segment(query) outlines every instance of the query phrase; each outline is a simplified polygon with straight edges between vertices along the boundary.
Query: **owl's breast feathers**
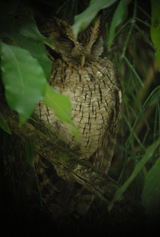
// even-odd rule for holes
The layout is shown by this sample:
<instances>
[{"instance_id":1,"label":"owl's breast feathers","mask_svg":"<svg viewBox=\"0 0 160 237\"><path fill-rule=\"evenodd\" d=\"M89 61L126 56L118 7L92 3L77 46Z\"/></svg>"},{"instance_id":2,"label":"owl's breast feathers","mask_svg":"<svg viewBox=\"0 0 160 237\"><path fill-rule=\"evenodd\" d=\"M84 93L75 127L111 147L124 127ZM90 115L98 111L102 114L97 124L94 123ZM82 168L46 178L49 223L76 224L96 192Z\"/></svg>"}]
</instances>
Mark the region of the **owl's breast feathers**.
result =
<instances>
[{"instance_id":1,"label":"owl's breast feathers","mask_svg":"<svg viewBox=\"0 0 160 237\"><path fill-rule=\"evenodd\" d=\"M52 75L50 81L50 85L58 92L70 98L72 106L72 120L79 130L80 136L78 142L73 136L70 125L59 120L52 109L46 107L42 102L37 107L35 112L40 118L42 122L50 126L51 129L64 141L72 147L79 146L81 154L84 159L89 159L96 151L103 150L103 153L98 159L100 160L106 149L107 152L108 145L110 140L110 149L113 149L116 139L116 133L119 116L121 97L121 90L118 73L111 62L106 58L99 58L95 62L87 63L83 68L79 65L75 65L70 62L66 62L62 59L58 59L53 62ZM113 152L106 158L110 164L110 162ZM104 170L107 172L109 165L107 165L107 169ZM100 169L101 164L97 165Z\"/></svg>"}]
</instances>

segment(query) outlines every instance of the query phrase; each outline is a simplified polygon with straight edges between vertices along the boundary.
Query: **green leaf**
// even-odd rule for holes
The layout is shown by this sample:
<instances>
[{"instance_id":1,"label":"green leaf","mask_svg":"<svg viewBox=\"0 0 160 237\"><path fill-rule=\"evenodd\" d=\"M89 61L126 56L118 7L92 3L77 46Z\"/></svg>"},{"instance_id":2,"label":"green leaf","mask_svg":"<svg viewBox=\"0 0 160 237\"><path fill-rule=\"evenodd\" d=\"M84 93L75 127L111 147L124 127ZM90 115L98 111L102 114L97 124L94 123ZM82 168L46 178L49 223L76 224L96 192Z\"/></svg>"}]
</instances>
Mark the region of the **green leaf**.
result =
<instances>
[{"instance_id":1,"label":"green leaf","mask_svg":"<svg viewBox=\"0 0 160 237\"><path fill-rule=\"evenodd\" d=\"M130 0L121 0L118 5L114 13L113 18L111 24L109 36L109 40L108 47L110 47L113 41L115 34L116 27L122 23L125 19L127 17L128 11L128 4L132 1Z\"/></svg>"},{"instance_id":2,"label":"green leaf","mask_svg":"<svg viewBox=\"0 0 160 237\"><path fill-rule=\"evenodd\" d=\"M73 134L77 140L79 138L79 134L78 130L74 124L73 123L71 117L71 103L68 97L65 96L60 94L55 91L47 84L46 89L45 95L43 100L46 106L53 109L56 115L62 122L66 122L72 125L72 129Z\"/></svg>"},{"instance_id":3,"label":"green leaf","mask_svg":"<svg viewBox=\"0 0 160 237\"><path fill-rule=\"evenodd\" d=\"M27 139L25 146L25 153L27 160L28 161L31 166L34 158L34 143L29 139Z\"/></svg>"},{"instance_id":4,"label":"green leaf","mask_svg":"<svg viewBox=\"0 0 160 237\"><path fill-rule=\"evenodd\" d=\"M124 192L125 192L127 188L133 180L138 174L144 166L146 163L152 156L154 152L160 143L160 138L155 141L157 142L155 142L147 148L145 155L143 157L140 162L136 165L132 174L129 178L116 192L114 197L108 206L108 210L112 210L111 209L115 201L119 199Z\"/></svg>"},{"instance_id":5,"label":"green leaf","mask_svg":"<svg viewBox=\"0 0 160 237\"><path fill-rule=\"evenodd\" d=\"M5 119L1 113L0 114L0 126L3 130L9 134L12 134Z\"/></svg>"},{"instance_id":6,"label":"green leaf","mask_svg":"<svg viewBox=\"0 0 160 237\"><path fill-rule=\"evenodd\" d=\"M46 50L44 44L46 44L50 46L52 46L50 40L41 35L41 34L38 29L36 23L31 14L29 10L25 8L22 4L18 3L14 3L14 5L11 1L3 4L0 4L0 36L3 40L3 38L8 38L13 40L19 46L23 48L28 50L31 54L32 56L38 60L44 71L47 79L49 80L51 72L52 64L48 57L47 56Z\"/></svg>"},{"instance_id":7,"label":"green leaf","mask_svg":"<svg viewBox=\"0 0 160 237\"><path fill-rule=\"evenodd\" d=\"M156 55L155 55L160 67L160 16L159 12L160 6L160 1L155 0L151 0L151 28L150 32L152 41L155 46L156 50Z\"/></svg>"},{"instance_id":8,"label":"green leaf","mask_svg":"<svg viewBox=\"0 0 160 237\"><path fill-rule=\"evenodd\" d=\"M138 123L143 116L145 110L150 106L155 103L159 101L160 90L160 86L157 86L150 94L147 98L142 107L139 113L136 118L136 119L132 128L132 130L128 138L128 142L133 135L134 130L136 127Z\"/></svg>"},{"instance_id":9,"label":"green leaf","mask_svg":"<svg viewBox=\"0 0 160 237\"><path fill-rule=\"evenodd\" d=\"M141 197L142 197L142 205L146 208L146 212L148 215L150 220L156 220L160 215L160 157L146 175L145 182Z\"/></svg>"},{"instance_id":10,"label":"green leaf","mask_svg":"<svg viewBox=\"0 0 160 237\"><path fill-rule=\"evenodd\" d=\"M74 22L75 22L73 26L72 27L73 33L75 40L77 37L79 32L87 28L88 26L95 17L100 10L106 8L110 6L118 0L91 0L88 8L80 14L75 16Z\"/></svg>"},{"instance_id":11,"label":"green leaf","mask_svg":"<svg viewBox=\"0 0 160 237\"><path fill-rule=\"evenodd\" d=\"M45 92L46 84L47 84L44 73L42 69L37 60L30 55L28 51L15 46L11 46L4 43L2 43L2 55L1 59L2 73L2 77L5 89L5 93L7 101L11 109L12 109L18 112L20 121L20 124L24 123L32 113L34 109L36 104L42 99Z\"/></svg>"},{"instance_id":12,"label":"green leaf","mask_svg":"<svg viewBox=\"0 0 160 237\"><path fill-rule=\"evenodd\" d=\"M17 35L13 37L14 41L17 42L18 45L23 48L30 52L30 53L34 58L38 60L39 63L43 69L45 76L47 79L48 80L50 79L52 64L51 60L48 59L44 45L41 43L36 43L32 41L29 40L25 37L20 34L17 33Z\"/></svg>"}]
</instances>

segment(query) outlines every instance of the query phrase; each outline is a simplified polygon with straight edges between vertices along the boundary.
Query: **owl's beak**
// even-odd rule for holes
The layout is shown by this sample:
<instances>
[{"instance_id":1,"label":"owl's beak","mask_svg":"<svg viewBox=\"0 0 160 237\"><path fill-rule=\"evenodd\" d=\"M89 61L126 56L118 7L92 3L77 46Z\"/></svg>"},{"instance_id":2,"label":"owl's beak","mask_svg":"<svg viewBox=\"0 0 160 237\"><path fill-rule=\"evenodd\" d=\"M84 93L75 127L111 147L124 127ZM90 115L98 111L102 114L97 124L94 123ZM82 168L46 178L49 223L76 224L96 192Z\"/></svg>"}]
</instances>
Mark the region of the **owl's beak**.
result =
<instances>
[{"instance_id":1,"label":"owl's beak","mask_svg":"<svg viewBox=\"0 0 160 237\"><path fill-rule=\"evenodd\" d=\"M83 67L85 63L85 56L83 54L80 59L81 67Z\"/></svg>"}]
</instances>

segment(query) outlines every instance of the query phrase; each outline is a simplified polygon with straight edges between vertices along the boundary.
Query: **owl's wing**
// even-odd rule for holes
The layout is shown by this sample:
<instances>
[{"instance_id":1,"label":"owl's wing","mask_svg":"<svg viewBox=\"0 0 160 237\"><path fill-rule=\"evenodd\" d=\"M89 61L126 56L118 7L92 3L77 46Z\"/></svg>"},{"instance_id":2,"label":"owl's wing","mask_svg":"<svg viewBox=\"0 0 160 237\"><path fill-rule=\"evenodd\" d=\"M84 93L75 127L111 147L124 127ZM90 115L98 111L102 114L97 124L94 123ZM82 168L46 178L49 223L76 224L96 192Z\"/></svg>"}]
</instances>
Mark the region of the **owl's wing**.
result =
<instances>
[{"instance_id":1,"label":"owl's wing","mask_svg":"<svg viewBox=\"0 0 160 237\"><path fill-rule=\"evenodd\" d=\"M122 90L119 75L116 69L113 66L114 71L115 79L117 85L115 89L114 87L114 94L113 98L114 102L114 107L108 121L108 126L106 127L104 135L102 141L102 146L93 154L92 158L93 164L103 172L108 173L113 155L115 143L116 143L117 131L118 123L120 114L120 110L122 101Z\"/></svg>"}]
</instances>

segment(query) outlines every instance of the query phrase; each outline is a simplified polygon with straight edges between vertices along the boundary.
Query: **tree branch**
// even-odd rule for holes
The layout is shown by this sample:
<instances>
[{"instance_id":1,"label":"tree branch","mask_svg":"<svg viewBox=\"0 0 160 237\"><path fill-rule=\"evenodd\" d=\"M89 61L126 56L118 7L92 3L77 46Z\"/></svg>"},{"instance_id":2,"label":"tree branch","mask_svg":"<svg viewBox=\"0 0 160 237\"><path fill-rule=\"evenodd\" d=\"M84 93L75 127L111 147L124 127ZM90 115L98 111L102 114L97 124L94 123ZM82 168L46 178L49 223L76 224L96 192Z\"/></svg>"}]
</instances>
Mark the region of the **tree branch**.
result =
<instances>
[{"instance_id":1,"label":"tree branch","mask_svg":"<svg viewBox=\"0 0 160 237\"><path fill-rule=\"evenodd\" d=\"M116 191L120 186L118 183L92 165L89 161L79 159L78 152L74 152L70 150L68 146L62 141L46 127L41 123L34 116L27 121L22 127L19 127L18 116L15 112L10 110L3 97L0 96L1 100L0 105L0 111L3 115L7 122L12 132L19 137L24 141L28 138L32 140L35 146L36 152L43 156L44 158L49 160L50 162L59 166L67 171L75 180L77 182L86 187L89 191L93 193L97 196L107 204L111 201ZM123 196L116 202L111 211L112 212L120 213L126 220L131 219L138 220L144 218L144 210L140 203L132 197L133 196L126 191Z\"/></svg>"}]
</instances>

